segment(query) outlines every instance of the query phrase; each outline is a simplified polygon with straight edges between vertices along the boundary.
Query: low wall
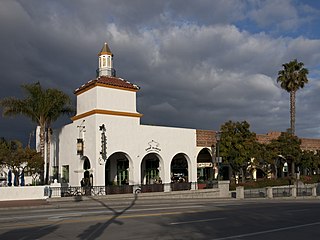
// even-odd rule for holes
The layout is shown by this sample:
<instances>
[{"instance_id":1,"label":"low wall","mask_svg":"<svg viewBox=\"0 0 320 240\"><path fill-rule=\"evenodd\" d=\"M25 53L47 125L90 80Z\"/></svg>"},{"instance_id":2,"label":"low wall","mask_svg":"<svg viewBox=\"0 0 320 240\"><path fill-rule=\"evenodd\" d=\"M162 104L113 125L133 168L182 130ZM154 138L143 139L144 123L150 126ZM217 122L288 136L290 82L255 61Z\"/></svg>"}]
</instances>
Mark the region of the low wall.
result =
<instances>
[{"instance_id":1,"label":"low wall","mask_svg":"<svg viewBox=\"0 0 320 240\"><path fill-rule=\"evenodd\" d=\"M268 199L277 198L285 198L290 197L294 198L301 197L317 197L319 193L317 190L318 184L312 184L308 185L302 185L298 187L296 185L292 185L269 187L253 189L247 189L245 190L243 186L238 186L236 189L235 196L237 199L252 198L270 198Z\"/></svg>"},{"instance_id":2,"label":"low wall","mask_svg":"<svg viewBox=\"0 0 320 240\"><path fill-rule=\"evenodd\" d=\"M48 196L44 196L45 194L45 190L46 186L21 186L19 187L0 187L0 201L19 200L29 200L40 199L44 199L48 198Z\"/></svg>"},{"instance_id":3,"label":"low wall","mask_svg":"<svg viewBox=\"0 0 320 240\"><path fill-rule=\"evenodd\" d=\"M0 187L0 201L21 200L43 199L47 199L48 195L60 198L60 195L58 196L54 194L54 188L56 188L60 191L61 183L53 183L49 191L49 186L34 186L12 187ZM161 192L147 193L143 193L139 196L145 198L158 196L156 197L161 198L230 198L229 185L230 181L218 181L218 188L205 189L197 190L173 191ZM190 186L192 190L195 186ZM132 196L132 194L129 195Z\"/></svg>"}]
</instances>

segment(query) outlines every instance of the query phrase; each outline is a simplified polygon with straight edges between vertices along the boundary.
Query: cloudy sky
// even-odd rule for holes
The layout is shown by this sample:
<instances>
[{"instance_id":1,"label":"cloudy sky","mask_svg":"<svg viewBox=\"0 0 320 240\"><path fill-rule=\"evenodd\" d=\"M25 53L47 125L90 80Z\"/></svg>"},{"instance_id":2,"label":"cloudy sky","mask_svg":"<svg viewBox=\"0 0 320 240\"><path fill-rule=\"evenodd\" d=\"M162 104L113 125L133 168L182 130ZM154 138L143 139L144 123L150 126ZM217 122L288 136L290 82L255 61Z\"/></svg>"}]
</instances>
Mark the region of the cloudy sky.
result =
<instances>
[{"instance_id":1,"label":"cloudy sky","mask_svg":"<svg viewBox=\"0 0 320 240\"><path fill-rule=\"evenodd\" d=\"M0 0L0 77L1 81L0 98L10 96L23 97L22 84L40 82L44 87L57 88L70 95L75 103L73 91L82 84L94 78L97 65L97 54L106 40L114 54L114 66L119 76L142 87L138 94L138 111L144 115L140 122L147 124L218 130L222 124L229 120L236 121L249 121L252 131L258 133L266 133L270 131L285 131L289 126L289 94L280 88L276 82L277 74L283 64L296 58L305 63L305 67L309 69L309 83L297 93L296 132L298 136L320 138L320 115L319 111L320 95L320 1L278 0L198 0L153 1L147 0L67 0ZM31 121L24 117L6 118L0 116L0 136L10 139L18 139L26 143L35 126ZM71 121L65 116L55 126L60 126Z\"/></svg>"}]
</instances>

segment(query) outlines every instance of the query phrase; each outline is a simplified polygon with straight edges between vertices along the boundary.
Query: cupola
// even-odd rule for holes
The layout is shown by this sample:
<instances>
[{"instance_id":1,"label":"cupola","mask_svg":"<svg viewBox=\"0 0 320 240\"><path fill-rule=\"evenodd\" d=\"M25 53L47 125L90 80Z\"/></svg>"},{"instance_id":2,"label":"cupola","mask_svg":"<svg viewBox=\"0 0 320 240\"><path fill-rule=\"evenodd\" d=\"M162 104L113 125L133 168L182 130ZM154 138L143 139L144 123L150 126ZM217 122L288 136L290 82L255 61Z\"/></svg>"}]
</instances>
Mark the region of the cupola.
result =
<instances>
[{"instance_id":1,"label":"cupola","mask_svg":"<svg viewBox=\"0 0 320 240\"><path fill-rule=\"evenodd\" d=\"M116 75L113 66L113 55L107 43L105 42L101 50L98 55L99 59L98 67L97 72L97 77L106 76L114 77Z\"/></svg>"}]
</instances>

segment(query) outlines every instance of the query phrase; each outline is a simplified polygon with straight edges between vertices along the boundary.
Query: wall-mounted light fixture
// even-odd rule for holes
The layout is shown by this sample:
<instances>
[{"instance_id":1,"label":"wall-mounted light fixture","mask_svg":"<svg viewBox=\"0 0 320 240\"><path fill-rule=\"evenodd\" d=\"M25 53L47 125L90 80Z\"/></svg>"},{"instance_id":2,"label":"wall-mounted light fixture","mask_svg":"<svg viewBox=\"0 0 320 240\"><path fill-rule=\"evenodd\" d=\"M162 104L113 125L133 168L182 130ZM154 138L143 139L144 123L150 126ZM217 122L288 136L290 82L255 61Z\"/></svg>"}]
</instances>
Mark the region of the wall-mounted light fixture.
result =
<instances>
[{"instance_id":1,"label":"wall-mounted light fixture","mask_svg":"<svg viewBox=\"0 0 320 240\"><path fill-rule=\"evenodd\" d=\"M77 155L83 156L84 148L84 144L83 139L79 138L77 140Z\"/></svg>"},{"instance_id":2,"label":"wall-mounted light fixture","mask_svg":"<svg viewBox=\"0 0 320 240\"><path fill-rule=\"evenodd\" d=\"M77 139L77 155L83 156L84 154L84 146L83 133L85 132L85 128L84 124L85 120L83 120L81 124L78 126L77 127L79 130L79 137Z\"/></svg>"}]
</instances>

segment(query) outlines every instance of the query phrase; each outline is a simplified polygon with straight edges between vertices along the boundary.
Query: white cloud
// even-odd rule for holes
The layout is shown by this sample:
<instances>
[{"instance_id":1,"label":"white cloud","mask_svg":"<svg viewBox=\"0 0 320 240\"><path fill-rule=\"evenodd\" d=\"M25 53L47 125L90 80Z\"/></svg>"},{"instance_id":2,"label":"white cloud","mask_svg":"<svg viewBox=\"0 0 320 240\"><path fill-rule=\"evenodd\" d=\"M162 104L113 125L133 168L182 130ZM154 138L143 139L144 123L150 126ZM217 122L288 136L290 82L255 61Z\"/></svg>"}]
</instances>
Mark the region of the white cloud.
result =
<instances>
[{"instance_id":1,"label":"white cloud","mask_svg":"<svg viewBox=\"0 0 320 240\"><path fill-rule=\"evenodd\" d=\"M186 115L192 109L194 116L189 116L193 123L193 127L201 127L208 128L210 123L197 120L199 115L208 117L212 113L220 115L221 121L227 121L235 112L239 119L246 119L263 132L271 129L265 129L265 124L260 119L256 120L257 116L274 119L275 114L282 116L287 103L282 101L282 90L275 84L275 77L282 64L287 53L287 47L292 40L283 38L273 39L265 34L251 35L247 32L242 32L234 26L229 25L207 26L185 25L160 31L152 30L139 34L119 29L113 24L108 30L112 40L112 46L119 65L118 74L137 71L138 80L145 103L141 102L141 110L145 115L146 121L154 119L148 117L155 109L166 110L174 114ZM183 121L188 121L182 118L170 121L177 125L184 125ZM203 109L207 109L204 114Z\"/></svg>"},{"instance_id":2,"label":"white cloud","mask_svg":"<svg viewBox=\"0 0 320 240\"><path fill-rule=\"evenodd\" d=\"M194 24L188 24L160 29L145 29L139 32L122 28L115 24L111 24L107 29L111 47L115 55L117 73L142 87L139 96L139 111L145 114L143 119L144 123L160 124L201 128L216 128L229 119L249 121L255 130L260 133L266 132L270 130L284 130L288 128L289 108L288 95L276 83L277 72L282 68L282 64L293 59L297 55L306 57L300 60L308 62L312 59L318 60L319 40L284 38L274 38L265 33L251 34L232 25L199 26ZM165 113L158 116L159 112ZM192 110L192 115L188 114Z\"/></svg>"},{"instance_id":3,"label":"white cloud","mask_svg":"<svg viewBox=\"0 0 320 240\"><path fill-rule=\"evenodd\" d=\"M1 64L0 69L1 79L5 79L6 90L1 92L1 96L18 95L19 84L39 80L44 81L45 85L60 88L71 94L73 90L88 80L95 77L96 55L104 41L108 42L114 54L115 66L118 75L142 87L138 95L138 110L144 114L143 121L152 124L182 126L195 128L216 129L227 120L247 120L256 132L263 133L272 130L285 130L289 125L289 96L276 83L277 72L281 69L282 64L296 58L304 63L312 72L312 82L297 94L297 111L298 133L309 133L307 129L316 129L320 117L316 113L319 100L318 91L320 50L320 42L318 38L311 40L307 37L289 37L282 33L280 37L272 34L273 30L292 29L310 20L303 13L317 14L315 10L305 5L298 5L291 1L200 1L155 1L124 2L113 0L88 2L83 0L71 1L31 1L5 1L0 3L0 27L3 33L0 42L1 46L7 47L0 49ZM254 30L249 27L256 22L260 25ZM19 72L15 67L18 62Z\"/></svg>"}]
</instances>

